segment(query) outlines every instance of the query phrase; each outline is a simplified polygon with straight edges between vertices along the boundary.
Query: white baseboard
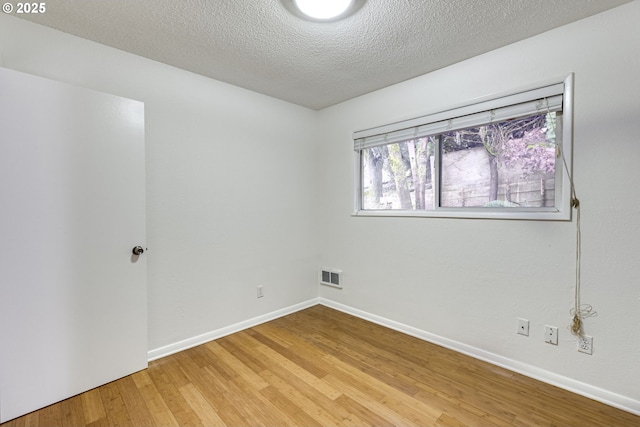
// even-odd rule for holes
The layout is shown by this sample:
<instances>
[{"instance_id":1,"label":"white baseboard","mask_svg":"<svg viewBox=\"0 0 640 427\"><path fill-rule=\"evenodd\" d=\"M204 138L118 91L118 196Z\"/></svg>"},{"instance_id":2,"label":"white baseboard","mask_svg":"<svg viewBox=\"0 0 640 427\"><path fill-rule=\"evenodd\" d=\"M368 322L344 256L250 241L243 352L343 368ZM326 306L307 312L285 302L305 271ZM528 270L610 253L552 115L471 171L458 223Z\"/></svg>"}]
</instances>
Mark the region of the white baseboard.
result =
<instances>
[{"instance_id":1,"label":"white baseboard","mask_svg":"<svg viewBox=\"0 0 640 427\"><path fill-rule=\"evenodd\" d=\"M316 305L320 302L315 298L310 300L282 309L259 316L222 328L212 331L152 350L148 351L148 361L152 361L205 343L258 325Z\"/></svg>"},{"instance_id":2,"label":"white baseboard","mask_svg":"<svg viewBox=\"0 0 640 427\"><path fill-rule=\"evenodd\" d=\"M318 303L326 306L383 326L472 357L555 386L636 415L640 415L640 401L599 388L537 367L492 353L452 340L388 319L323 298L318 298Z\"/></svg>"},{"instance_id":3,"label":"white baseboard","mask_svg":"<svg viewBox=\"0 0 640 427\"><path fill-rule=\"evenodd\" d=\"M148 351L148 360L152 361L205 343L258 325L319 304L326 306L426 341L501 367L603 403L640 416L640 401L599 388L537 367L492 353L452 340L379 316L323 298L319 297L219 329L152 350Z\"/></svg>"}]
</instances>

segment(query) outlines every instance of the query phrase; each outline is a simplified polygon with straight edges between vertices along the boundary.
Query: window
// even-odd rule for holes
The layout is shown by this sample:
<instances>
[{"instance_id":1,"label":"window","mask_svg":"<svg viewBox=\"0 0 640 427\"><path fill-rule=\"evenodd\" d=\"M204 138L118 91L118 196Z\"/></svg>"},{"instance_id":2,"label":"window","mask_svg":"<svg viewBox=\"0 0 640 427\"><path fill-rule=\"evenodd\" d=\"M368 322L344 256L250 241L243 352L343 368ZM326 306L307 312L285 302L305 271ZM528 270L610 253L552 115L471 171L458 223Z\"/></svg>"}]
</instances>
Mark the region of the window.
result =
<instances>
[{"instance_id":1,"label":"window","mask_svg":"<svg viewBox=\"0 0 640 427\"><path fill-rule=\"evenodd\" d=\"M572 75L562 82L469 105L435 114L354 133L354 147L358 174L356 190L356 215L411 216L569 220L571 212L569 179L564 167L571 168L571 97Z\"/></svg>"}]
</instances>

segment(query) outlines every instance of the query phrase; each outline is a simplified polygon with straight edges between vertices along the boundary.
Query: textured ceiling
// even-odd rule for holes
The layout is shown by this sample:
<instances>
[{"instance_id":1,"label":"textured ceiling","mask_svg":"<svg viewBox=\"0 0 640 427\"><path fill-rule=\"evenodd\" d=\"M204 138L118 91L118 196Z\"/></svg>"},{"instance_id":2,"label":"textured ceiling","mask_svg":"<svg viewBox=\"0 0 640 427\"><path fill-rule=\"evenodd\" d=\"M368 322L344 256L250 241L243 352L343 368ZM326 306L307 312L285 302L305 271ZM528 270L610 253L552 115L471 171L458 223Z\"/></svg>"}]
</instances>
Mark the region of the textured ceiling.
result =
<instances>
[{"instance_id":1,"label":"textured ceiling","mask_svg":"<svg viewBox=\"0 0 640 427\"><path fill-rule=\"evenodd\" d=\"M14 15L75 35L261 93L315 109L320 109L377 89L388 86L626 3L631 0L369 0L353 15L343 20L329 23L308 22L292 15L278 0L46 0L46 13L39 15Z\"/></svg>"}]
</instances>

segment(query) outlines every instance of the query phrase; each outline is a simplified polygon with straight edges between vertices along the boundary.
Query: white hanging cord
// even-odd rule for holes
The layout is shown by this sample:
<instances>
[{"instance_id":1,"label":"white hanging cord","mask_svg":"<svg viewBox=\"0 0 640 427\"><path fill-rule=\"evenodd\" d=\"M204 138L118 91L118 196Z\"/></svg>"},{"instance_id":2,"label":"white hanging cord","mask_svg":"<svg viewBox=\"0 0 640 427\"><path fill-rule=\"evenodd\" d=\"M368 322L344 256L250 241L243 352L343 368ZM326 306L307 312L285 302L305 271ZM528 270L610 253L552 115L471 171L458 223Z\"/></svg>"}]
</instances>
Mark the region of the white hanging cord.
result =
<instances>
[{"instance_id":1,"label":"white hanging cord","mask_svg":"<svg viewBox=\"0 0 640 427\"><path fill-rule=\"evenodd\" d=\"M558 145L559 154L562 159L565 170L569 179L571 192L571 206L576 209L576 279L574 291L574 307L569 311L572 318L570 329L573 334L580 337L584 335L583 323L583 319L597 315L592 306L588 304L582 305L580 300L581 292L581 230L580 203L577 197L575 187L573 180L572 174L567 165L564 154Z\"/></svg>"}]
</instances>

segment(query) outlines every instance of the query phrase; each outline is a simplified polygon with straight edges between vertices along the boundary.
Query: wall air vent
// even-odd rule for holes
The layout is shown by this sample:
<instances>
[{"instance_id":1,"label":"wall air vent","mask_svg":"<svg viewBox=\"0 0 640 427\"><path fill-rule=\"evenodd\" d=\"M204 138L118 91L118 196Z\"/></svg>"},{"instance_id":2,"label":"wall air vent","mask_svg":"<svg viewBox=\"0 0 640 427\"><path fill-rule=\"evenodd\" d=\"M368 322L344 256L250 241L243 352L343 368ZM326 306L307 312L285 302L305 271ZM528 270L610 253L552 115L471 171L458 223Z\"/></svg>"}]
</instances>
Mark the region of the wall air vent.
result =
<instances>
[{"instance_id":1,"label":"wall air vent","mask_svg":"<svg viewBox=\"0 0 640 427\"><path fill-rule=\"evenodd\" d=\"M321 271L320 283L329 286L337 288L342 288L341 275L342 271L333 269L322 268Z\"/></svg>"}]
</instances>

